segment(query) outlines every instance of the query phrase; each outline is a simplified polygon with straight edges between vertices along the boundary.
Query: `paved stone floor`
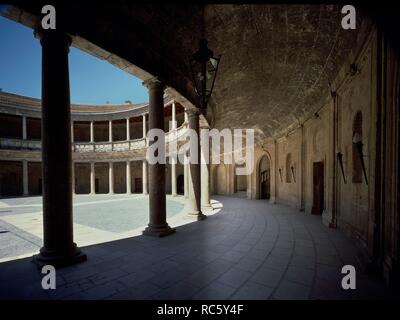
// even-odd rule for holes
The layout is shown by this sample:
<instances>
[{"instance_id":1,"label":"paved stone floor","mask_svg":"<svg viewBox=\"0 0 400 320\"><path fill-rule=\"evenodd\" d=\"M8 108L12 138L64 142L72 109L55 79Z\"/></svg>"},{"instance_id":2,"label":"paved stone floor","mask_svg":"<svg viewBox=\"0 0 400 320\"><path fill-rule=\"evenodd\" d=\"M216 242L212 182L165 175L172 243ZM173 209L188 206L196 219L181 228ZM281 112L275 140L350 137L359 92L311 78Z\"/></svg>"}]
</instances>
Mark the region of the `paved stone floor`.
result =
<instances>
[{"instance_id":1,"label":"paved stone floor","mask_svg":"<svg viewBox=\"0 0 400 320\"><path fill-rule=\"evenodd\" d=\"M140 194L126 195L74 195L74 239L82 245L89 245L139 235L148 222L148 196ZM42 197L5 198L0 200L0 262L31 255L37 252L42 245L43 232L42 209ZM167 218L174 222L184 214L184 198L180 196L176 197L167 196Z\"/></svg>"},{"instance_id":2,"label":"paved stone floor","mask_svg":"<svg viewBox=\"0 0 400 320\"><path fill-rule=\"evenodd\" d=\"M203 221L187 223L177 228L177 233L165 238L139 236L83 247L88 256L88 262L57 270L57 290L41 290L41 274L29 258L0 263L0 299L195 299L381 299L385 295L383 281L364 274L356 261L357 251L349 240L338 231L323 227L320 217L307 215L289 207L271 204L262 200L250 200L216 196L215 213ZM341 266L351 264L357 268L357 290L341 290Z\"/></svg>"}]
</instances>

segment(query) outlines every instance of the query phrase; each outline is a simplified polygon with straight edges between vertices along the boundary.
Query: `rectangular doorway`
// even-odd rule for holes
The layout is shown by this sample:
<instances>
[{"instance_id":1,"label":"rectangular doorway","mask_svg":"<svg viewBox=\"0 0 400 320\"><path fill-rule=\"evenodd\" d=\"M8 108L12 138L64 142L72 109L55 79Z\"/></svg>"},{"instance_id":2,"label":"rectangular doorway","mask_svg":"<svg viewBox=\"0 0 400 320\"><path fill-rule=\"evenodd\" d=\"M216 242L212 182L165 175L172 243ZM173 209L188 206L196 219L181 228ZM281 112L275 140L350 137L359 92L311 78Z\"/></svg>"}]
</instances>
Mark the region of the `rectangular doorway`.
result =
<instances>
[{"instance_id":1,"label":"rectangular doorway","mask_svg":"<svg viewBox=\"0 0 400 320\"><path fill-rule=\"evenodd\" d=\"M313 199L312 214L321 215L324 209L324 163L322 162L314 162L313 165Z\"/></svg>"}]
</instances>

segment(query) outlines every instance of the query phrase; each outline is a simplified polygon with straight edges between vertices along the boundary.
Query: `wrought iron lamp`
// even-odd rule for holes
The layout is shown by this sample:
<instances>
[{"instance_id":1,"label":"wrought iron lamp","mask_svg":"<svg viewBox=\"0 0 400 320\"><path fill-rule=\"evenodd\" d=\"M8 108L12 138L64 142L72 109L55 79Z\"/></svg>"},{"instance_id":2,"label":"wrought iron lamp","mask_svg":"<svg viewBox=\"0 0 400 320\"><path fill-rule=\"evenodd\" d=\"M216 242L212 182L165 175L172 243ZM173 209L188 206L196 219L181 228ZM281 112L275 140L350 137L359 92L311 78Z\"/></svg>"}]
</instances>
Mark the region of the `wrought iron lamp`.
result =
<instances>
[{"instance_id":1,"label":"wrought iron lamp","mask_svg":"<svg viewBox=\"0 0 400 320\"><path fill-rule=\"evenodd\" d=\"M209 99L212 93L216 77L221 56L214 56L213 52L208 47L208 42L203 38L200 42L198 51L191 56L190 61L190 65L193 81L197 95L200 97L201 104L200 109L206 109L209 101Z\"/></svg>"}]
</instances>

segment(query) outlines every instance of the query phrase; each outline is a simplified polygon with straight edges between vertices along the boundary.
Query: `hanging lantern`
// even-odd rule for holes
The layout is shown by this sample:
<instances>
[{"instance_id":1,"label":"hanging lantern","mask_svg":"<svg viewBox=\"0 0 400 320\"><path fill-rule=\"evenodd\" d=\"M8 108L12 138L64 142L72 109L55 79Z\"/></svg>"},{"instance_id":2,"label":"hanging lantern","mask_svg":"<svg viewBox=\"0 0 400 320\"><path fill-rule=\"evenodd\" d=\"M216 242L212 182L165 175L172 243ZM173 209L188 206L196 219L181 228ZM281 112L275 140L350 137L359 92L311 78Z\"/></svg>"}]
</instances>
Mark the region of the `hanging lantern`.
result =
<instances>
[{"instance_id":1,"label":"hanging lantern","mask_svg":"<svg viewBox=\"0 0 400 320\"><path fill-rule=\"evenodd\" d=\"M192 76L195 88L197 94L200 98L201 104L201 109L206 109L208 104L209 99L212 93L218 69L218 67L221 57L221 55L214 57L213 52L208 48L208 44L207 40L203 39L200 42L199 49L190 59L190 64Z\"/></svg>"}]
</instances>

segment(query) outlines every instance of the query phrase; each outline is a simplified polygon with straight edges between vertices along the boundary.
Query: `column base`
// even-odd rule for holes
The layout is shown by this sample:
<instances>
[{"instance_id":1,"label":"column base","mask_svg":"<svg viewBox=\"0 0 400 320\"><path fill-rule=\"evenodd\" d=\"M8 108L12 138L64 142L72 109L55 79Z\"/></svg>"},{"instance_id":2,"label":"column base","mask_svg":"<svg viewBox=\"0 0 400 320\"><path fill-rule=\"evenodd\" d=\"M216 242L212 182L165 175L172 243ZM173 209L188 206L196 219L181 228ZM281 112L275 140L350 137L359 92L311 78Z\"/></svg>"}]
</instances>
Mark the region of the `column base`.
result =
<instances>
[{"instance_id":1,"label":"column base","mask_svg":"<svg viewBox=\"0 0 400 320\"><path fill-rule=\"evenodd\" d=\"M142 233L144 235L158 237L163 237L167 236L176 232L176 230L175 228L171 228L168 224L164 225L160 225L162 226L156 225L148 225Z\"/></svg>"},{"instance_id":2,"label":"column base","mask_svg":"<svg viewBox=\"0 0 400 320\"><path fill-rule=\"evenodd\" d=\"M51 265L57 268L63 267L83 262L87 260L86 254L81 251L74 242L74 248L69 252L65 253L61 253L54 251L47 250L46 248L42 247L39 254L33 256L33 262L40 268L46 265Z\"/></svg>"},{"instance_id":3,"label":"column base","mask_svg":"<svg viewBox=\"0 0 400 320\"><path fill-rule=\"evenodd\" d=\"M206 219L208 217L201 212L202 211L198 211L196 212L190 212L189 211L188 216L194 218L198 221L201 221Z\"/></svg>"}]
</instances>

